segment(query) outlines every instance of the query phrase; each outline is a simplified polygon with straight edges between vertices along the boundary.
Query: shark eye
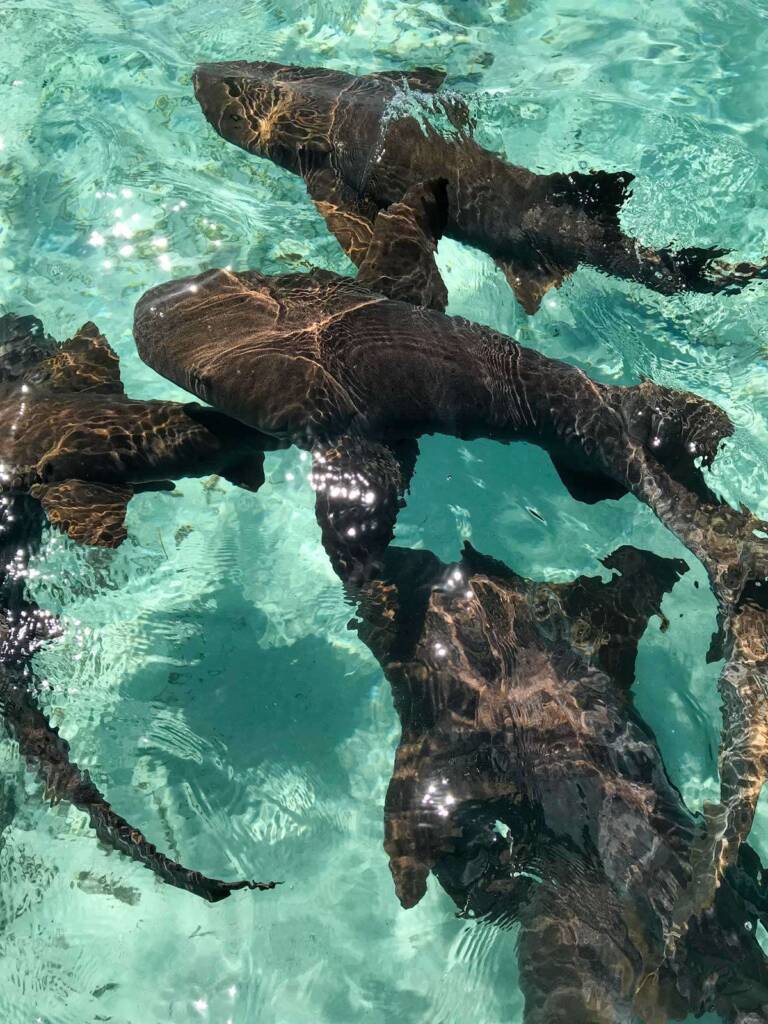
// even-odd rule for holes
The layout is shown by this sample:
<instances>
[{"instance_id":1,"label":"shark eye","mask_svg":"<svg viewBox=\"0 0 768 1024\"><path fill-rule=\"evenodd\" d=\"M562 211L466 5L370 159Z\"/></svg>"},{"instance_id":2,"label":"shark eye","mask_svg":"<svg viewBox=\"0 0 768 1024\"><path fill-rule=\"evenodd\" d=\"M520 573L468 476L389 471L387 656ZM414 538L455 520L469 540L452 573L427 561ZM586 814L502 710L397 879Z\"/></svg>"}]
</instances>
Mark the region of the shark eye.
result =
<instances>
[{"instance_id":1,"label":"shark eye","mask_svg":"<svg viewBox=\"0 0 768 1024\"><path fill-rule=\"evenodd\" d=\"M45 381L48 375L45 367L39 367L26 375L25 379L26 383L34 385L40 384Z\"/></svg>"},{"instance_id":2,"label":"shark eye","mask_svg":"<svg viewBox=\"0 0 768 1024\"><path fill-rule=\"evenodd\" d=\"M210 388L210 379L202 373L192 370L189 375L190 387L193 393L204 400L207 400Z\"/></svg>"},{"instance_id":3,"label":"shark eye","mask_svg":"<svg viewBox=\"0 0 768 1024\"><path fill-rule=\"evenodd\" d=\"M232 122L237 123L241 122L243 120L241 116L233 113L234 114L230 114L230 118Z\"/></svg>"}]
</instances>

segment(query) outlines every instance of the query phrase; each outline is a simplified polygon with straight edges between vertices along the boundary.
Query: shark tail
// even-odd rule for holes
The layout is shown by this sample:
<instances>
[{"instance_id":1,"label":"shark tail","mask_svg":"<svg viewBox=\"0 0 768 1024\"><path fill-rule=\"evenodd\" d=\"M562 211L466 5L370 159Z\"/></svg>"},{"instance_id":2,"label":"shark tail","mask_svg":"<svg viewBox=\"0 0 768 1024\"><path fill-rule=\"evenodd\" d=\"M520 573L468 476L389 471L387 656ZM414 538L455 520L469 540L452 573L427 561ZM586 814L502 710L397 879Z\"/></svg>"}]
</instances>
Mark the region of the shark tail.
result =
<instances>
[{"instance_id":1,"label":"shark tail","mask_svg":"<svg viewBox=\"0 0 768 1024\"><path fill-rule=\"evenodd\" d=\"M156 848L142 833L114 811L85 771L80 769L71 759L69 745L52 726L29 690L27 678L4 667L0 684L0 703L2 717L28 765L44 781L46 798L55 804L64 799L88 815L91 826L106 847L117 850L140 862L168 884L187 891L210 902L219 902L238 889L271 889L280 883L242 880L229 882L207 877L172 860Z\"/></svg>"},{"instance_id":2,"label":"shark tail","mask_svg":"<svg viewBox=\"0 0 768 1024\"><path fill-rule=\"evenodd\" d=\"M537 312L544 296L552 288L559 288L580 263L587 264L612 275L637 282L654 291L667 295L686 292L736 294L754 280L768 280L768 259L755 264L747 261L731 263L724 260L730 250L718 247L652 248L625 234L620 223L621 210L629 197L634 176L628 172L594 171L550 174L545 179L545 198L547 203L560 208L564 217L575 213L580 220L572 226L576 244L565 253L559 245L553 250L545 246L534 259L522 264L516 261L498 261L523 308L530 314Z\"/></svg>"},{"instance_id":3,"label":"shark tail","mask_svg":"<svg viewBox=\"0 0 768 1024\"><path fill-rule=\"evenodd\" d=\"M722 260L730 250L718 247L687 247L676 250L670 247L655 249L643 246L623 233L620 224L620 211L630 195L634 176L627 172L594 171L590 173L555 174L550 176L553 202L577 207L603 226L601 242L604 255L596 260L594 265L613 273L633 279L662 294L673 294L688 291L700 293L738 293L753 280L768 280L768 260L756 264L744 261L731 264ZM584 262L592 261L584 257Z\"/></svg>"},{"instance_id":4,"label":"shark tail","mask_svg":"<svg viewBox=\"0 0 768 1024\"><path fill-rule=\"evenodd\" d=\"M714 247L705 248L689 247L675 251L669 248L662 249L655 253L651 250L641 250L650 261L648 279L642 282L662 294L671 294L688 291L713 294L719 293L736 294L754 280L768 280L768 260L758 264L746 262L732 264L722 261L730 250Z\"/></svg>"}]
</instances>

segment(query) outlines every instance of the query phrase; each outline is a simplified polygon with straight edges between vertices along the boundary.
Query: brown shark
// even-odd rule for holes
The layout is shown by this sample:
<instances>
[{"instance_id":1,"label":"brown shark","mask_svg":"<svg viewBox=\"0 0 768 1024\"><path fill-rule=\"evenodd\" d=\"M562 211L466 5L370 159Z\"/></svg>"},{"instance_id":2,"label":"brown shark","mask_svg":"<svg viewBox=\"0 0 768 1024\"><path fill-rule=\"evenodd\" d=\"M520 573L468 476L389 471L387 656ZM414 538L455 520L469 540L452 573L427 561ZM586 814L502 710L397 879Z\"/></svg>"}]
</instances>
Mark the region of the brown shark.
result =
<instances>
[{"instance_id":1,"label":"brown shark","mask_svg":"<svg viewBox=\"0 0 768 1024\"><path fill-rule=\"evenodd\" d=\"M245 881L225 882L187 868L163 854L139 830L116 813L86 773L72 761L68 742L53 728L37 702L31 655L49 640L61 634L56 620L28 598L25 586L27 563L39 548L44 520L40 503L26 494L0 496L0 720L18 744L22 756L44 784L46 798L54 803L66 801L86 813L98 838L107 848L118 850L145 865L165 882L216 903L237 889L271 889L276 884ZM7 376L24 377L29 371L30 361L39 368L52 358L61 358L62 352L73 355L72 347L60 349L44 335L41 323L34 318L0 317L0 363ZM82 381L82 362L75 380Z\"/></svg>"},{"instance_id":2,"label":"brown shark","mask_svg":"<svg viewBox=\"0 0 768 1024\"><path fill-rule=\"evenodd\" d=\"M194 73L195 94L208 120L224 139L303 178L314 204L350 258L359 266L367 253L378 212L399 201L411 187L439 176L447 178L449 207L446 235L487 252L501 268L525 311L534 314L546 292L584 264L662 293L739 291L751 279L768 277L768 264L725 264L723 248L652 249L622 232L618 216L634 177L631 173L605 171L540 174L511 164L474 142L467 107L457 96L440 92L445 73L424 68L409 72L392 71L359 76L329 69L286 66L274 63L237 61L202 65ZM450 134L435 128L435 113L452 126ZM444 308L445 291L431 298L436 308ZM412 106L400 101L410 92Z\"/></svg>"},{"instance_id":3,"label":"brown shark","mask_svg":"<svg viewBox=\"0 0 768 1024\"><path fill-rule=\"evenodd\" d=\"M294 444L312 451L343 437L396 444L413 443L420 435L442 433L466 439L485 437L503 442L526 441L546 449L570 492L585 502L632 493L647 505L707 565L717 597L729 608L740 600L749 582L764 580L768 566L768 541L754 533L764 526L745 510L737 511L717 501L696 461L708 467L733 427L723 410L692 393L672 390L647 380L629 387L600 384L570 364L544 356L487 327L425 308L418 299L434 292L434 243L447 219L447 187L442 180L416 188L377 218L375 232L356 280L325 271L270 276L254 271L213 270L151 288L136 305L134 332L140 356L151 367L278 446Z\"/></svg>"},{"instance_id":4,"label":"brown shark","mask_svg":"<svg viewBox=\"0 0 768 1024\"><path fill-rule=\"evenodd\" d=\"M82 543L114 548L127 537L124 522L128 502L134 493L145 490L173 488L172 479L218 473L245 488L257 489L263 481L263 454L266 439L209 409L195 404L134 400L125 396L116 355L94 324L86 324L62 346L46 336L38 320L8 315L0 318L0 454L0 495L28 494L40 501L51 523Z\"/></svg>"},{"instance_id":5,"label":"brown shark","mask_svg":"<svg viewBox=\"0 0 768 1024\"><path fill-rule=\"evenodd\" d=\"M352 625L380 663L390 684L402 731L385 803L384 842L399 900L406 909L421 901L431 871L464 915L519 926L517 949L526 1024L655 1024L715 1010L728 1021L768 1021L768 963L753 933L759 918L766 919L766 885L760 862L747 846L742 847L737 866L727 869L711 909L680 932L679 911L692 887L707 834L703 820L691 813L667 775L655 736L634 708L631 693L637 647L650 616L662 616L661 600L687 568L684 563L623 546L603 562L613 578L581 577L569 583L535 583L466 545L460 561L447 566L429 552L383 547L383 537L369 531L371 513L330 492L357 484L350 446L327 449L318 470L334 487L318 487L317 513L326 548L358 609ZM403 485L385 453L370 453L368 483L395 500Z\"/></svg>"},{"instance_id":6,"label":"brown shark","mask_svg":"<svg viewBox=\"0 0 768 1024\"><path fill-rule=\"evenodd\" d=\"M295 444L315 452L318 480L323 483L323 449L345 437L358 461L354 486L333 484L350 504L370 504L369 528L390 540L397 504L366 485L371 442L384 454L404 445L412 463L419 435L434 433L534 443L547 450L571 494L586 502L633 493L704 563L721 608L720 654L726 661L721 678L724 718L721 754L722 805L712 811L712 841L707 882L681 912L683 919L711 900L713 888L749 831L757 799L768 770L768 606L764 596L768 570L767 526L745 509L736 510L720 501L708 487L696 459L708 467L733 427L723 410L702 398L645 381L629 388L597 383L571 365L544 356L491 329L428 309L419 300L434 292L434 241L447 218L446 185L440 181L413 189L404 200L380 214L360 274L365 283L323 271L273 276L217 270L152 288L137 304L134 331L140 356L157 371L281 445Z\"/></svg>"}]
</instances>

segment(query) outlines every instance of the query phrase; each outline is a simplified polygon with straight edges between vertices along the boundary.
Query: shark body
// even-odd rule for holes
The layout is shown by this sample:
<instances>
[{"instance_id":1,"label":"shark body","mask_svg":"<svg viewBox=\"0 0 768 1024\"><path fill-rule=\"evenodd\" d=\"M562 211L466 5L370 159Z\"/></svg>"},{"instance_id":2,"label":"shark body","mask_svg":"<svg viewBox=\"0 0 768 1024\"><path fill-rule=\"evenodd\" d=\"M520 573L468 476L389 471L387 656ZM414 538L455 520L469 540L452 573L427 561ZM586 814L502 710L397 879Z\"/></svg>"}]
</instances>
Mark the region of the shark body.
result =
<instances>
[{"instance_id":1,"label":"shark body","mask_svg":"<svg viewBox=\"0 0 768 1024\"><path fill-rule=\"evenodd\" d=\"M541 174L511 164L474 142L467 104L454 94L441 92L445 73L424 68L409 72L382 72L359 76L329 69L286 66L273 63L238 61L200 65L194 75L195 94L209 122L224 139L303 178L317 208L353 263L362 264L374 232L377 213L400 201L408 190L442 175L447 181L449 207L445 234L489 254L501 268L525 311L534 314L548 290L559 285L583 263L614 276L634 281L660 293L737 291L753 279L768 277L768 264L725 264L722 258L728 251L721 248L654 249L623 233L618 218L634 177L631 173L606 171ZM449 125L449 133L435 129L436 114ZM444 287L437 301L443 309L447 297Z\"/></svg>"}]
</instances>

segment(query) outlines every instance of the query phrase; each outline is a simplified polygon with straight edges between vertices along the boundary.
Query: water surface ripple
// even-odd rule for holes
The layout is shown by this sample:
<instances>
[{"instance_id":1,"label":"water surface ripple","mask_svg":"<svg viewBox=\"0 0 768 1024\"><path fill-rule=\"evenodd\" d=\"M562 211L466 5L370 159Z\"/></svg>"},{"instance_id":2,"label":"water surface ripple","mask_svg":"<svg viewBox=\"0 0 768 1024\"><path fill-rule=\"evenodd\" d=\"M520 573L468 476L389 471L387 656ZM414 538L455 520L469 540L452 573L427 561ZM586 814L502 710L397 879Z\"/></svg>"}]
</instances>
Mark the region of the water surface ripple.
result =
<instances>
[{"instance_id":1,"label":"water surface ripple","mask_svg":"<svg viewBox=\"0 0 768 1024\"><path fill-rule=\"evenodd\" d=\"M171 855L218 877L282 877L288 881L276 894L239 894L215 908L159 884L148 871L98 847L77 811L46 808L10 742L0 746L0 1012L7 1023L79 1024L99 1020L123 1024L348 1024L510 1023L521 1019L513 933L456 919L453 905L435 883L419 906L405 913L396 902L382 845L382 806L398 732L388 689L376 663L346 626L351 611L320 547L306 476L309 468L294 451L267 457L268 483L255 498L222 482L182 481L177 496L142 495L130 504L128 542L116 553L83 550L51 535L36 562L35 598L64 617L65 639L35 658L48 712L114 805ZM121 355L126 386L136 396L181 396L138 361L130 334L133 305L144 290L164 279L226 264L275 272L317 264L343 273L349 266L305 195L300 181L223 143L207 126L191 93L190 74L195 62L241 57L326 65L356 71L438 64L474 99L481 142L536 170L628 170L638 176L622 224L648 244L726 244L753 261L768 252L767 10L762 0L546 0L330 0L71 0L4 0L0 17L0 310L36 314L62 339L88 319L96 321ZM768 288L753 287L739 297L663 297L583 268L527 320L488 258L446 241L439 254L451 297L450 311L494 326L551 355L570 359L601 380L629 384L642 375L705 395L728 409L738 432L713 474L718 489L767 517ZM537 580L596 572L596 560L624 542L691 559L637 501L578 507L569 499L546 457L531 448L427 439L398 539L454 560L462 537ZM716 795L717 667L703 663L715 612L701 569L695 565L663 605L672 628L645 636L638 661L638 706L658 736L670 772L692 807ZM768 855L768 817L759 813L752 840Z\"/></svg>"}]
</instances>

